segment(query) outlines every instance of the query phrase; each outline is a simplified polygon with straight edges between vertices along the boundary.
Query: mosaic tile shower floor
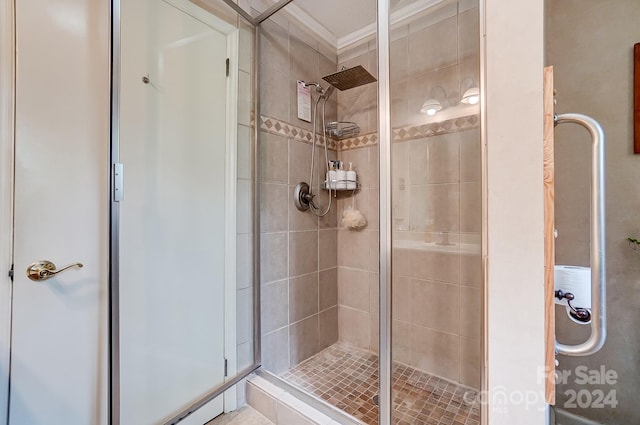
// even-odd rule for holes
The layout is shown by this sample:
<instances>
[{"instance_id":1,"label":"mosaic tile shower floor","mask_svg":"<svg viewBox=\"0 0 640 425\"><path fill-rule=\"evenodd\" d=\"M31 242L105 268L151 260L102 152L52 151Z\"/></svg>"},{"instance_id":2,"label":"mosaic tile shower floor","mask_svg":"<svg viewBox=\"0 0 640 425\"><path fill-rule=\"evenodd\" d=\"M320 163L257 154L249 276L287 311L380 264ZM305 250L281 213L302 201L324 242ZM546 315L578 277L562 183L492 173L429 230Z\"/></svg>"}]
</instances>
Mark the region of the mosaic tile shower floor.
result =
<instances>
[{"instance_id":1,"label":"mosaic tile shower floor","mask_svg":"<svg viewBox=\"0 0 640 425\"><path fill-rule=\"evenodd\" d=\"M284 373L281 377L290 383L326 401L367 424L373 425L378 423L378 408L373 402L373 396L377 394L378 380L378 359L376 355L343 343L336 343L318 354ZM400 364L393 364L393 380L394 400L393 423L399 425L480 425L480 409L477 403L469 404L464 400L475 399L475 391Z\"/></svg>"}]
</instances>

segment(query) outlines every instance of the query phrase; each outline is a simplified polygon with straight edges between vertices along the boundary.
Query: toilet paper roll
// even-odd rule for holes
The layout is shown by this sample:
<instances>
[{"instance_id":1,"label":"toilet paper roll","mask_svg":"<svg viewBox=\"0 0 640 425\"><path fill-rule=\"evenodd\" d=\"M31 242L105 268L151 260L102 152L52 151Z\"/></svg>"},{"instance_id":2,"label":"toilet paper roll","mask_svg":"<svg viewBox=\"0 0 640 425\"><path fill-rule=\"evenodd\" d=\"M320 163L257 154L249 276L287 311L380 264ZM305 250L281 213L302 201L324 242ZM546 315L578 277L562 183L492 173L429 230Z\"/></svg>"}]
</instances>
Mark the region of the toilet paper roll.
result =
<instances>
[{"instance_id":1,"label":"toilet paper roll","mask_svg":"<svg viewBox=\"0 0 640 425\"><path fill-rule=\"evenodd\" d=\"M575 295L571 305L575 308L582 308L591 309L591 269L587 267L564 265L556 265L554 273L554 282L555 290L561 290L565 293L569 292ZM559 300L555 299L556 304L568 306L567 299Z\"/></svg>"}]
</instances>

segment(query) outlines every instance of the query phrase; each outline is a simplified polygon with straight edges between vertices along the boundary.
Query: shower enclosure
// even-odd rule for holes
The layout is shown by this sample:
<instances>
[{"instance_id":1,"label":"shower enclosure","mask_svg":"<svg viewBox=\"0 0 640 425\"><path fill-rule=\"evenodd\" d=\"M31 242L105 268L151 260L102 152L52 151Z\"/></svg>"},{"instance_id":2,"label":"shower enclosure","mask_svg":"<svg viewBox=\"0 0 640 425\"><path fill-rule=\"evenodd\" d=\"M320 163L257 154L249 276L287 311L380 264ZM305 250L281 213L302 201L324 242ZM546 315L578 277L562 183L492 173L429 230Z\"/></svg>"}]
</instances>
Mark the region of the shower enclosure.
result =
<instances>
[{"instance_id":1,"label":"shower enclosure","mask_svg":"<svg viewBox=\"0 0 640 425\"><path fill-rule=\"evenodd\" d=\"M114 188L126 165L128 203L113 202L114 233L122 235L113 248L113 315L113 416L121 423L172 423L204 420L245 402L244 386L233 387L252 371L293 393L343 423L390 424L419 423L480 424L479 392L482 388L483 333L481 88L479 0L360 0L355 2L191 0L147 1L115 8L122 15L121 42L114 45L123 61L114 70L120 89L115 101L125 118L114 126ZM133 251L145 253L143 262L134 261ZM143 24L145 37L136 37ZM326 11L342 10L340 17Z\"/></svg>"},{"instance_id":2,"label":"shower enclosure","mask_svg":"<svg viewBox=\"0 0 640 425\"><path fill-rule=\"evenodd\" d=\"M318 5L302 0L293 2L259 25L260 134L258 139L260 187L262 377L315 404L325 403L324 413L336 415L336 408L348 415L339 418L346 423L394 423L428 423L434 421L480 424L480 412L474 396L481 386L483 280L481 269L481 184L479 18L477 1L415 2L358 2L358 13L369 18L372 25L378 12L378 26L358 27L366 18L341 26L323 19ZM346 137L328 136L328 160L352 166L357 176L357 187L347 190L325 190L315 196L316 208L324 209L333 197L329 212L320 218L296 208L298 182L309 180L309 168L315 167L314 181L332 183L325 162L312 163L311 157L324 158L323 130L317 125L314 147L314 124L300 119L296 81L317 82L325 75L360 67L379 81L336 92L326 101L326 121L355 123L360 132ZM309 20L299 20L305 14L343 36L335 45L317 34ZM367 225L353 230L344 219L346 212L355 210L363 213ZM252 16L259 16L264 6L252 3ZM324 95L312 90L312 106Z\"/></svg>"}]
</instances>

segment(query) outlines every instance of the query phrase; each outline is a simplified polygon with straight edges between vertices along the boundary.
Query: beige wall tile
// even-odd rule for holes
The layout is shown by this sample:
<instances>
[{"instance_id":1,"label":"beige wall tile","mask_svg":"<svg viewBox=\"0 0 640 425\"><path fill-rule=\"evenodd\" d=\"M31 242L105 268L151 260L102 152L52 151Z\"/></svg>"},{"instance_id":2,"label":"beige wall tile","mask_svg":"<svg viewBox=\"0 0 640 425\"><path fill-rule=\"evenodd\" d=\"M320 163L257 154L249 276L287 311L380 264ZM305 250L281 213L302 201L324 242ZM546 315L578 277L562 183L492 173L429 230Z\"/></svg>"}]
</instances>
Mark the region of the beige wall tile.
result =
<instances>
[{"instance_id":1,"label":"beige wall tile","mask_svg":"<svg viewBox=\"0 0 640 425\"><path fill-rule=\"evenodd\" d=\"M482 319L482 290L478 287L461 286L460 287L460 336L470 337L479 340L481 339Z\"/></svg>"},{"instance_id":2,"label":"beige wall tile","mask_svg":"<svg viewBox=\"0 0 640 425\"><path fill-rule=\"evenodd\" d=\"M251 123L251 118L253 107L253 81L251 76L248 72L240 71L238 73L238 95L237 100L238 102L237 119L238 124L249 126Z\"/></svg>"},{"instance_id":3,"label":"beige wall tile","mask_svg":"<svg viewBox=\"0 0 640 425\"><path fill-rule=\"evenodd\" d=\"M370 272L369 275L370 296L369 297L370 301L369 302L369 312L375 315L379 314L379 273Z\"/></svg>"},{"instance_id":4,"label":"beige wall tile","mask_svg":"<svg viewBox=\"0 0 640 425\"><path fill-rule=\"evenodd\" d=\"M473 339L462 337L460 339L460 382L465 385L469 386L476 389L480 389L481 383L481 366L482 362L481 343L479 339Z\"/></svg>"},{"instance_id":5,"label":"beige wall tile","mask_svg":"<svg viewBox=\"0 0 640 425\"><path fill-rule=\"evenodd\" d=\"M409 190L410 195L411 215L411 230L416 231L426 231L433 232L446 231L457 232L459 228L460 214L460 190L458 184L428 184L430 185L411 186Z\"/></svg>"},{"instance_id":6,"label":"beige wall tile","mask_svg":"<svg viewBox=\"0 0 640 425\"><path fill-rule=\"evenodd\" d=\"M369 175L367 176L369 183L370 188L376 188L376 190L379 186L379 146L376 145L368 148L369 152ZM374 192L377 200L378 190L373 191L372 189L370 199L372 199ZM377 222L377 218L375 221Z\"/></svg>"},{"instance_id":7,"label":"beige wall tile","mask_svg":"<svg viewBox=\"0 0 640 425\"><path fill-rule=\"evenodd\" d=\"M479 46L480 46L478 38L479 30L479 9L476 7L461 13L458 17L458 54L460 59L466 59L471 57L476 59L476 63L478 64L477 56L479 55ZM461 78L465 78L464 74Z\"/></svg>"},{"instance_id":8,"label":"beige wall tile","mask_svg":"<svg viewBox=\"0 0 640 425\"><path fill-rule=\"evenodd\" d=\"M238 290L252 286L253 280L253 272L254 268L253 261L253 235L245 234L237 235L236 246L236 259L237 263L236 272L236 286Z\"/></svg>"},{"instance_id":9,"label":"beige wall tile","mask_svg":"<svg viewBox=\"0 0 640 425\"><path fill-rule=\"evenodd\" d=\"M460 302L459 289L458 285L413 279L411 282L411 323L437 330L453 334L458 334L459 328Z\"/></svg>"},{"instance_id":10,"label":"beige wall tile","mask_svg":"<svg viewBox=\"0 0 640 425\"><path fill-rule=\"evenodd\" d=\"M247 391L246 395L248 404L275 424L277 420L277 400L273 397L257 387L250 382L247 382Z\"/></svg>"},{"instance_id":11,"label":"beige wall tile","mask_svg":"<svg viewBox=\"0 0 640 425\"><path fill-rule=\"evenodd\" d=\"M464 254L460 254L460 283L469 286L481 286L483 277L482 274L482 263L480 255Z\"/></svg>"},{"instance_id":12,"label":"beige wall tile","mask_svg":"<svg viewBox=\"0 0 640 425\"><path fill-rule=\"evenodd\" d=\"M369 240L370 244L369 249L369 271L374 272L379 272L379 256L380 252L379 241L379 233L376 229L375 231L369 231Z\"/></svg>"},{"instance_id":13,"label":"beige wall tile","mask_svg":"<svg viewBox=\"0 0 640 425\"><path fill-rule=\"evenodd\" d=\"M414 325L411 329L411 364L420 369L451 380L458 381L459 377L459 337L457 336Z\"/></svg>"},{"instance_id":14,"label":"beige wall tile","mask_svg":"<svg viewBox=\"0 0 640 425\"><path fill-rule=\"evenodd\" d=\"M288 142L286 138L261 131L260 138L259 161L260 181L264 182L279 183L288 183L288 162L289 158L288 149Z\"/></svg>"},{"instance_id":15,"label":"beige wall tile","mask_svg":"<svg viewBox=\"0 0 640 425\"><path fill-rule=\"evenodd\" d=\"M363 231L356 231L344 229L338 230L338 244L339 248L338 257L338 265L345 267L356 268L362 270L368 270L369 266L369 232Z\"/></svg>"},{"instance_id":16,"label":"beige wall tile","mask_svg":"<svg viewBox=\"0 0 640 425\"><path fill-rule=\"evenodd\" d=\"M261 347L262 351L262 364L265 369L273 373L278 374L282 373L289 369L290 365L289 360L289 327L285 327L273 332L262 336L262 343Z\"/></svg>"},{"instance_id":17,"label":"beige wall tile","mask_svg":"<svg viewBox=\"0 0 640 425\"><path fill-rule=\"evenodd\" d=\"M318 350L322 350L328 347L338 341L338 307L335 306L319 313L319 345Z\"/></svg>"},{"instance_id":18,"label":"beige wall tile","mask_svg":"<svg viewBox=\"0 0 640 425\"><path fill-rule=\"evenodd\" d=\"M338 267L338 304L341 305L368 312L370 303L369 282L369 272L360 270Z\"/></svg>"},{"instance_id":19,"label":"beige wall tile","mask_svg":"<svg viewBox=\"0 0 640 425\"><path fill-rule=\"evenodd\" d=\"M260 183L260 228L262 232L269 232L286 231L288 227L287 212L287 207L289 203L289 188L287 185L266 183Z\"/></svg>"},{"instance_id":20,"label":"beige wall tile","mask_svg":"<svg viewBox=\"0 0 640 425\"><path fill-rule=\"evenodd\" d=\"M311 145L301 142L293 140L289 140L289 184L294 186L300 182L309 182L311 163ZM317 187L315 183L313 187Z\"/></svg>"},{"instance_id":21,"label":"beige wall tile","mask_svg":"<svg viewBox=\"0 0 640 425\"><path fill-rule=\"evenodd\" d=\"M393 360L405 364L412 364L411 359L411 324L395 320L393 321L392 338Z\"/></svg>"},{"instance_id":22,"label":"beige wall tile","mask_svg":"<svg viewBox=\"0 0 640 425\"><path fill-rule=\"evenodd\" d=\"M422 185L432 183L457 183L459 178L459 157L458 153L459 145L459 136L454 133L413 140L409 142L409 161L410 185Z\"/></svg>"},{"instance_id":23,"label":"beige wall tile","mask_svg":"<svg viewBox=\"0 0 640 425\"><path fill-rule=\"evenodd\" d=\"M405 82L409 72L409 43L408 38L405 36L391 42L390 55L390 77L392 82Z\"/></svg>"},{"instance_id":24,"label":"beige wall tile","mask_svg":"<svg viewBox=\"0 0 640 425\"><path fill-rule=\"evenodd\" d=\"M458 283L459 279L459 255L452 253L442 253L430 251L416 250L399 250L400 256L404 255L405 260L410 277L427 280L439 281L453 283Z\"/></svg>"},{"instance_id":25,"label":"beige wall tile","mask_svg":"<svg viewBox=\"0 0 640 425\"><path fill-rule=\"evenodd\" d=\"M292 366L299 364L299 363L318 352L318 315L315 315L294 324L289 327L290 335L290 358Z\"/></svg>"},{"instance_id":26,"label":"beige wall tile","mask_svg":"<svg viewBox=\"0 0 640 425\"><path fill-rule=\"evenodd\" d=\"M347 307L338 307L338 314L339 336L340 341L348 342L360 348L369 349L370 345L370 314L362 311L351 309Z\"/></svg>"},{"instance_id":27,"label":"beige wall tile","mask_svg":"<svg viewBox=\"0 0 640 425\"><path fill-rule=\"evenodd\" d=\"M370 315L370 345L369 350L375 353L379 353L379 315Z\"/></svg>"},{"instance_id":28,"label":"beige wall tile","mask_svg":"<svg viewBox=\"0 0 640 425\"><path fill-rule=\"evenodd\" d=\"M321 312L326 309L337 305L338 293L338 268L324 270L319 272L319 308Z\"/></svg>"},{"instance_id":29,"label":"beige wall tile","mask_svg":"<svg viewBox=\"0 0 640 425\"><path fill-rule=\"evenodd\" d=\"M237 178L247 180L251 179L252 174L251 169L252 164L251 161L252 157L253 137L249 126L239 124L237 127Z\"/></svg>"},{"instance_id":30,"label":"beige wall tile","mask_svg":"<svg viewBox=\"0 0 640 425\"><path fill-rule=\"evenodd\" d=\"M457 18L454 17L428 27L420 31L414 32L409 35L409 71L412 73L421 73L432 70L443 68L457 63ZM429 43L424 41L427 40L438 40L438 43Z\"/></svg>"},{"instance_id":31,"label":"beige wall tile","mask_svg":"<svg viewBox=\"0 0 640 425\"><path fill-rule=\"evenodd\" d=\"M393 319L409 323L411 322L412 303L411 298L411 281L408 277L394 276L393 275L392 285Z\"/></svg>"},{"instance_id":32,"label":"beige wall tile","mask_svg":"<svg viewBox=\"0 0 640 425\"><path fill-rule=\"evenodd\" d=\"M337 230L333 229L331 230L321 230L319 233L319 269L323 270L337 267Z\"/></svg>"},{"instance_id":33,"label":"beige wall tile","mask_svg":"<svg viewBox=\"0 0 640 425\"><path fill-rule=\"evenodd\" d=\"M289 279L289 317L290 323L294 323L310 316L318 313L318 273L313 273Z\"/></svg>"},{"instance_id":34,"label":"beige wall tile","mask_svg":"<svg viewBox=\"0 0 640 425\"><path fill-rule=\"evenodd\" d=\"M237 225L236 230L238 234L244 234L251 233L253 229L253 219L252 215L253 207L253 200L252 183L248 180L239 179L237 182L237 208L236 215Z\"/></svg>"},{"instance_id":35,"label":"beige wall tile","mask_svg":"<svg viewBox=\"0 0 640 425\"><path fill-rule=\"evenodd\" d=\"M288 281L285 280L263 285L261 289L261 320L262 334L266 334L285 326L289 324L288 315L289 306L288 295Z\"/></svg>"},{"instance_id":36,"label":"beige wall tile","mask_svg":"<svg viewBox=\"0 0 640 425\"><path fill-rule=\"evenodd\" d=\"M281 280L287 278L288 266L288 233L263 233L261 236L261 249L260 253L261 271L261 283Z\"/></svg>"},{"instance_id":37,"label":"beige wall tile","mask_svg":"<svg viewBox=\"0 0 640 425\"><path fill-rule=\"evenodd\" d=\"M238 63L239 69L249 73L251 73L253 69L254 50L253 46L254 42L255 32L254 27L243 20L239 20L239 52Z\"/></svg>"},{"instance_id":38,"label":"beige wall tile","mask_svg":"<svg viewBox=\"0 0 640 425\"><path fill-rule=\"evenodd\" d=\"M280 425L314 425L315 423L297 411L290 407L280 402L277 405L277 422L274 422Z\"/></svg>"},{"instance_id":39,"label":"beige wall tile","mask_svg":"<svg viewBox=\"0 0 640 425\"><path fill-rule=\"evenodd\" d=\"M236 317L237 341L241 343L250 341L252 338L253 332L253 288L245 288L236 291Z\"/></svg>"},{"instance_id":40,"label":"beige wall tile","mask_svg":"<svg viewBox=\"0 0 640 425\"><path fill-rule=\"evenodd\" d=\"M260 60L261 68L269 67L279 71L283 74L288 75L290 67L289 62L289 38L287 29L275 23L270 19L261 24L260 39Z\"/></svg>"},{"instance_id":41,"label":"beige wall tile","mask_svg":"<svg viewBox=\"0 0 640 425\"><path fill-rule=\"evenodd\" d=\"M290 258L289 265L289 276L298 276L314 272L318 270L318 231L306 231L302 232L289 232L289 254Z\"/></svg>"},{"instance_id":42,"label":"beige wall tile","mask_svg":"<svg viewBox=\"0 0 640 425\"><path fill-rule=\"evenodd\" d=\"M481 182L481 150L480 129L473 129L466 131L460 132L460 182Z\"/></svg>"},{"instance_id":43,"label":"beige wall tile","mask_svg":"<svg viewBox=\"0 0 640 425\"><path fill-rule=\"evenodd\" d=\"M482 212L481 185L478 181L473 183L462 183L460 186L460 207L461 211L460 216L460 230L463 232L481 233L481 216Z\"/></svg>"},{"instance_id":44,"label":"beige wall tile","mask_svg":"<svg viewBox=\"0 0 640 425\"><path fill-rule=\"evenodd\" d=\"M269 65L261 66L260 75L260 82L259 86L260 92L260 114L265 115L283 120L288 120L290 107L289 96L282 96L282 93L289 93L290 88L288 79L289 71L283 71L275 67Z\"/></svg>"}]
</instances>

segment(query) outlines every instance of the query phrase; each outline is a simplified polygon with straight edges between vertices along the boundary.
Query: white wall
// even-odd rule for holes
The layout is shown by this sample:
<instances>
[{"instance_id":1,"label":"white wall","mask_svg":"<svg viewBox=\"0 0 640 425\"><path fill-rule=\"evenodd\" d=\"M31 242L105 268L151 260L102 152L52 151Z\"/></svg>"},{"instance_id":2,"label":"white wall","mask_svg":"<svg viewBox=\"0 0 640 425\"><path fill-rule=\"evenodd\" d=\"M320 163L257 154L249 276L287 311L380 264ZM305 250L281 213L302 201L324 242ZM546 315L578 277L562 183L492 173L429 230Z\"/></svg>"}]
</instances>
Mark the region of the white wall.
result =
<instances>
[{"instance_id":1,"label":"white wall","mask_svg":"<svg viewBox=\"0 0 640 425\"><path fill-rule=\"evenodd\" d=\"M12 260L13 216L13 82L14 49L13 24L13 0L0 0L0 55L0 191L0 417L6 417L8 400L8 375L10 351L9 347L11 315L11 281L8 275Z\"/></svg>"},{"instance_id":2,"label":"white wall","mask_svg":"<svg viewBox=\"0 0 640 425\"><path fill-rule=\"evenodd\" d=\"M543 2L538 0L485 0L485 33L484 41L486 68L486 111L487 169L486 182L488 265L487 317L488 347L487 382L491 404L486 411L490 425L540 425L545 423L544 382L538 375L538 367L544 366L543 241L543 153L542 138Z\"/></svg>"}]
</instances>

